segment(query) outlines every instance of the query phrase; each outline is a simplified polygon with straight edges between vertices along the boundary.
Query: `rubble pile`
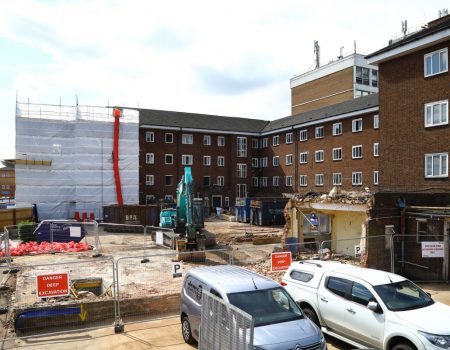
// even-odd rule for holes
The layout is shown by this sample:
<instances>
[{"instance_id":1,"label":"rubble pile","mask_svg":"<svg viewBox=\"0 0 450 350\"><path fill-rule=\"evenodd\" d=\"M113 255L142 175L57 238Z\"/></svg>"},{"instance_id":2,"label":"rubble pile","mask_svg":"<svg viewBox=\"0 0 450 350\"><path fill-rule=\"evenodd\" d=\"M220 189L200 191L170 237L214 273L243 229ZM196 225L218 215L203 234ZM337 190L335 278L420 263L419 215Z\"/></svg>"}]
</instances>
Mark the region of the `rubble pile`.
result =
<instances>
[{"instance_id":1,"label":"rubble pile","mask_svg":"<svg viewBox=\"0 0 450 350\"><path fill-rule=\"evenodd\" d=\"M297 194L293 196L292 200L301 203L306 203L310 202L315 203L332 203L355 204L365 204L369 203L373 195L367 186L364 191L347 191L341 190L335 187L328 193L318 192L310 192L303 194Z\"/></svg>"}]
</instances>

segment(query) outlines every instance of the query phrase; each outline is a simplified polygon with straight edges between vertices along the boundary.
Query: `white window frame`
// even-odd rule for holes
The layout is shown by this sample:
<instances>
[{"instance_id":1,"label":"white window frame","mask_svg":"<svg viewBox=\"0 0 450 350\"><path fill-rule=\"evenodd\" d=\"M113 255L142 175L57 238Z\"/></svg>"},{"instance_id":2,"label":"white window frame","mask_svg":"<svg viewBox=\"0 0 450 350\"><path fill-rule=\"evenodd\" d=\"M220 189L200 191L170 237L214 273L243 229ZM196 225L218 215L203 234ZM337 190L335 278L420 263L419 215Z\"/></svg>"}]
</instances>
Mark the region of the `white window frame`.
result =
<instances>
[{"instance_id":1,"label":"white window frame","mask_svg":"<svg viewBox=\"0 0 450 350\"><path fill-rule=\"evenodd\" d=\"M333 177L332 182L333 180L333 186L341 186L342 184L342 173L333 173Z\"/></svg>"},{"instance_id":2,"label":"white window frame","mask_svg":"<svg viewBox=\"0 0 450 350\"><path fill-rule=\"evenodd\" d=\"M225 197L224 199L225 207L229 207L229 201L230 203L229 197Z\"/></svg>"},{"instance_id":3,"label":"white window frame","mask_svg":"<svg viewBox=\"0 0 450 350\"><path fill-rule=\"evenodd\" d=\"M243 198L247 197L248 192L247 191L247 184L237 184L236 187L236 194L237 198Z\"/></svg>"},{"instance_id":4,"label":"white window frame","mask_svg":"<svg viewBox=\"0 0 450 350\"><path fill-rule=\"evenodd\" d=\"M145 138L146 136L146 142L154 142L154 132L152 131L146 131Z\"/></svg>"},{"instance_id":5,"label":"white window frame","mask_svg":"<svg viewBox=\"0 0 450 350\"><path fill-rule=\"evenodd\" d=\"M288 165L292 165L293 163L293 154L287 154L285 157L285 164Z\"/></svg>"},{"instance_id":6,"label":"white window frame","mask_svg":"<svg viewBox=\"0 0 450 350\"><path fill-rule=\"evenodd\" d=\"M301 152L299 155L299 163L302 164L307 164L308 162L308 152Z\"/></svg>"},{"instance_id":7,"label":"white window frame","mask_svg":"<svg viewBox=\"0 0 450 350\"><path fill-rule=\"evenodd\" d=\"M374 143L373 146L373 156L375 157L379 157L379 143Z\"/></svg>"},{"instance_id":8,"label":"white window frame","mask_svg":"<svg viewBox=\"0 0 450 350\"><path fill-rule=\"evenodd\" d=\"M292 187L292 176L286 176L285 181L286 188L287 187Z\"/></svg>"},{"instance_id":9,"label":"white window frame","mask_svg":"<svg viewBox=\"0 0 450 350\"><path fill-rule=\"evenodd\" d=\"M363 157L363 150L362 145L354 145L356 146L352 146L352 159L362 159ZM360 149L360 155L357 154L357 149Z\"/></svg>"},{"instance_id":10,"label":"white window frame","mask_svg":"<svg viewBox=\"0 0 450 350\"><path fill-rule=\"evenodd\" d=\"M154 164L155 159L154 154L155 153L146 153L146 164Z\"/></svg>"},{"instance_id":11,"label":"white window frame","mask_svg":"<svg viewBox=\"0 0 450 350\"><path fill-rule=\"evenodd\" d=\"M279 156L273 156L273 166L279 166Z\"/></svg>"},{"instance_id":12,"label":"white window frame","mask_svg":"<svg viewBox=\"0 0 450 350\"><path fill-rule=\"evenodd\" d=\"M260 146L261 144L260 148L267 148L268 146L268 137L265 137L260 140Z\"/></svg>"},{"instance_id":13,"label":"white window frame","mask_svg":"<svg viewBox=\"0 0 450 350\"><path fill-rule=\"evenodd\" d=\"M146 204L151 203L155 201L155 196L153 195L146 195Z\"/></svg>"},{"instance_id":14,"label":"white window frame","mask_svg":"<svg viewBox=\"0 0 450 350\"><path fill-rule=\"evenodd\" d=\"M279 135L274 135L272 138L272 146L279 146Z\"/></svg>"},{"instance_id":15,"label":"white window frame","mask_svg":"<svg viewBox=\"0 0 450 350\"><path fill-rule=\"evenodd\" d=\"M207 155L204 155L203 158L203 165L206 166L211 166L211 156Z\"/></svg>"},{"instance_id":16,"label":"white window frame","mask_svg":"<svg viewBox=\"0 0 450 350\"><path fill-rule=\"evenodd\" d=\"M334 123L332 127L332 135L335 136L341 135L343 130L342 127L342 122L336 122L338 123Z\"/></svg>"},{"instance_id":17,"label":"white window frame","mask_svg":"<svg viewBox=\"0 0 450 350\"><path fill-rule=\"evenodd\" d=\"M217 183L215 183L219 186L224 186L224 176L217 176Z\"/></svg>"},{"instance_id":18,"label":"white window frame","mask_svg":"<svg viewBox=\"0 0 450 350\"><path fill-rule=\"evenodd\" d=\"M169 165L172 164L173 164L173 160L174 160L173 154L165 154L164 157L165 164ZM171 163L167 162L167 158L165 157L170 156L171 158L171 162L169 162Z\"/></svg>"},{"instance_id":19,"label":"white window frame","mask_svg":"<svg viewBox=\"0 0 450 350\"><path fill-rule=\"evenodd\" d=\"M260 157L259 164L260 168L268 167L268 157L262 157L261 159Z\"/></svg>"},{"instance_id":20,"label":"white window frame","mask_svg":"<svg viewBox=\"0 0 450 350\"><path fill-rule=\"evenodd\" d=\"M165 143L173 143L174 139L173 133L165 133L165 138L164 136ZM171 136L171 141L167 141L167 138L170 134Z\"/></svg>"},{"instance_id":21,"label":"white window frame","mask_svg":"<svg viewBox=\"0 0 450 350\"><path fill-rule=\"evenodd\" d=\"M211 135L204 135L203 138L203 145L208 146L212 145L211 144Z\"/></svg>"},{"instance_id":22,"label":"white window frame","mask_svg":"<svg viewBox=\"0 0 450 350\"><path fill-rule=\"evenodd\" d=\"M188 165L188 166L193 164L193 155L184 155L183 153L182 158L182 165Z\"/></svg>"},{"instance_id":23,"label":"white window frame","mask_svg":"<svg viewBox=\"0 0 450 350\"><path fill-rule=\"evenodd\" d=\"M322 174L315 174L315 186L324 186L324 175Z\"/></svg>"},{"instance_id":24,"label":"white window frame","mask_svg":"<svg viewBox=\"0 0 450 350\"><path fill-rule=\"evenodd\" d=\"M247 157L247 137L239 137L238 135L237 140L237 157Z\"/></svg>"},{"instance_id":25,"label":"white window frame","mask_svg":"<svg viewBox=\"0 0 450 350\"><path fill-rule=\"evenodd\" d=\"M332 160L335 161L342 160L342 147L338 147L340 148L333 148L332 151ZM336 152L339 152L339 154L336 154ZM340 157L336 157L338 156L340 155Z\"/></svg>"},{"instance_id":26,"label":"white window frame","mask_svg":"<svg viewBox=\"0 0 450 350\"><path fill-rule=\"evenodd\" d=\"M375 129L379 129L379 123L380 125L379 115L377 114L376 113L373 117L373 128Z\"/></svg>"},{"instance_id":27,"label":"white window frame","mask_svg":"<svg viewBox=\"0 0 450 350\"><path fill-rule=\"evenodd\" d=\"M315 128L315 138L318 139L324 138L324 126L320 126Z\"/></svg>"},{"instance_id":28,"label":"white window frame","mask_svg":"<svg viewBox=\"0 0 450 350\"><path fill-rule=\"evenodd\" d=\"M315 151L315 162L317 163L324 162L324 150L319 150Z\"/></svg>"},{"instance_id":29,"label":"white window frame","mask_svg":"<svg viewBox=\"0 0 450 350\"><path fill-rule=\"evenodd\" d=\"M375 185L379 185L379 171L374 171L373 174L373 184Z\"/></svg>"},{"instance_id":30,"label":"white window frame","mask_svg":"<svg viewBox=\"0 0 450 350\"><path fill-rule=\"evenodd\" d=\"M225 136L218 136L217 139L217 146L220 147L224 147L225 145Z\"/></svg>"},{"instance_id":31,"label":"white window frame","mask_svg":"<svg viewBox=\"0 0 450 350\"><path fill-rule=\"evenodd\" d=\"M266 177L261 177L259 181L259 187L262 188L268 187L268 178Z\"/></svg>"},{"instance_id":32,"label":"white window frame","mask_svg":"<svg viewBox=\"0 0 450 350\"><path fill-rule=\"evenodd\" d=\"M258 168L259 166L259 159L257 158L252 158L252 167L254 168Z\"/></svg>"},{"instance_id":33,"label":"white window frame","mask_svg":"<svg viewBox=\"0 0 450 350\"><path fill-rule=\"evenodd\" d=\"M425 178L444 178L448 177L448 153L436 153L432 154L425 154ZM439 159L439 174L434 175L434 165L435 159ZM427 171L428 167L429 161L431 161L430 166L431 164L431 172ZM444 170L443 168L442 164L445 164Z\"/></svg>"},{"instance_id":34,"label":"white window frame","mask_svg":"<svg viewBox=\"0 0 450 350\"><path fill-rule=\"evenodd\" d=\"M307 129L304 129L299 131L299 141L303 141L301 142L307 141L308 137L307 136Z\"/></svg>"},{"instance_id":35,"label":"white window frame","mask_svg":"<svg viewBox=\"0 0 450 350\"><path fill-rule=\"evenodd\" d=\"M225 157L223 156L218 156L217 159L217 166L223 167L224 165L225 167Z\"/></svg>"},{"instance_id":36,"label":"white window frame","mask_svg":"<svg viewBox=\"0 0 450 350\"><path fill-rule=\"evenodd\" d=\"M252 177L252 187L259 187L259 181L258 177Z\"/></svg>"},{"instance_id":37,"label":"white window frame","mask_svg":"<svg viewBox=\"0 0 450 350\"><path fill-rule=\"evenodd\" d=\"M242 163L238 163L237 166L237 177L240 178L246 178L247 176L247 164Z\"/></svg>"},{"instance_id":38,"label":"white window frame","mask_svg":"<svg viewBox=\"0 0 450 350\"><path fill-rule=\"evenodd\" d=\"M193 134L182 134L182 144L188 145L193 144Z\"/></svg>"},{"instance_id":39,"label":"white window frame","mask_svg":"<svg viewBox=\"0 0 450 350\"><path fill-rule=\"evenodd\" d=\"M424 55L424 77L429 77L447 72L448 70L448 48L445 48L438 50ZM441 62L441 54L442 52L445 56L446 60L446 66L444 70L433 73L432 72L427 74L427 58L431 57L431 64L433 63L432 58L432 56L437 54L439 58L439 68L440 70ZM433 71L433 66L431 66L431 70Z\"/></svg>"},{"instance_id":40,"label":"white window frame","mask_svg":"<svg viewBox=\"0 0 450 350\"><path fill-rule=\"evenodd\" d=\"M259 147L259 140L255 138L252 138L252 148L254 149L258 149Z\"/></svg>"},{"instance_id":41,"label":"white window frame","mask_svg":"<svg viewBox=\"0 0 450 350\"><path fill-rule=\"evenodd\" d=\"M307 179L307 175L300 175L299 178L299 183L300 187L306 187L308 186Z\"/></svg>"},{"instance_id":42,"label":"white window frame","mask_svg":"<svg viewBox=\"0 0 450 350\"><path fill-rule=\"evenodd\" d=\"M153 186L154 184L154 175L146 175L146 185L149 186Z\"/></svg>"},{"instance_id":43,"label":"white window frame","mask_svg":"<svg viewBox=\"0 0 450 350\"><path fill-rule=\"evenodd\" d=\"M448 100L441 100L443 101L438 101L425 104L424 109L424 119L425 127L433 127L443 125L447 125L448 123ZM435 123L434 122L434 107L438 105L441 120L439 122ZM428 116L428 108L430 111L430 115L428 119ZM443 114L444 105L445 107L445 111ZM430 118L430 122L428 121Z\"/></svg>"},{"instance_id":44,"label":"white window frame","mask_svg":"<svg viewBox=\"0 0 450 350\"><path fill-rule=\"evenodd\" d=\"M358 132L362 132L363 128L363 122L362 118L357 118L359 119L353 119L352 122L352 132L354 133Z\"/></svg>"},{"instance_id":45,"label":"white window frame","mask_svg":"<svg viewBox=\"0 0 450 350\"><path fill-rule=\"evenodd\" d=\"M361 186L362 184L362 172L352 172L352 185L355 186Z\"/></svg>"},{"instance_id":46,"label":"white window frame","mask_svg":"<svg viewBox=\"0 0 450 350\"><path fill-rule=\"evenodd\" d=\"M273 176L272 181L272 186L275 187L279 187L280 176Z\"/></svg>"},{"instance_id":47,"label":"white window frame","mask_svg":"<svg viewBox=\"0 0 450 350\"><path fill-rule=\"evenodd\" d=\"M287 133L286 136L285 143L288 144L292 144L293 142L293 133L291 132L292 133Z\"/></svg>"}]
</instances>

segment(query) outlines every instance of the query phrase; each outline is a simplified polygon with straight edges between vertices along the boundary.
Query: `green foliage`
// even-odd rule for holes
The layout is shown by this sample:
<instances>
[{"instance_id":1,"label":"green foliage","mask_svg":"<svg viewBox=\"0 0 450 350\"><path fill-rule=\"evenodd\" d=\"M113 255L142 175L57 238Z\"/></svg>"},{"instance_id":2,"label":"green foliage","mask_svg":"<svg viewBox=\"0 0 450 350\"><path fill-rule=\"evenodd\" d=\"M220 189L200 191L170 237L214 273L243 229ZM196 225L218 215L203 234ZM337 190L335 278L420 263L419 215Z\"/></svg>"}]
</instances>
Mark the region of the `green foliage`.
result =
<instances>
[{"instance_id":1,"label":"green foliage","mask_svg":"<svg viewBox=\"0 0 450 350\"><path fill-rule=\"evenodd\" d=\"M35 223L31 221L23 221L18 224L18 229L19 239L23 242L35 241L35 237L34 237L33 233L36 227L36 223Z\"/></svg>"}]
</instances>

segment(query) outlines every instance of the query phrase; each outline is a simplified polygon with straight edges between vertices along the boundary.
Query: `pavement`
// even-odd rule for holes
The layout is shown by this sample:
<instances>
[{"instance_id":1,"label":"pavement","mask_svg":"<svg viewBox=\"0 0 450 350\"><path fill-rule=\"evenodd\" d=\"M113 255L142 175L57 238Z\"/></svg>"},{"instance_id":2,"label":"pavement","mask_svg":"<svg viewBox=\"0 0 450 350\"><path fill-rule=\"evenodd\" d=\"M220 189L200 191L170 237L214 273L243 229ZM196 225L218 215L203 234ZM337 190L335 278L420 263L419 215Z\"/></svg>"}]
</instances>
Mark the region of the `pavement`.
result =
<instances>
[{"instance_id":1,"label":"pavement","mask_svg":"<svg viewBox=\"0 0 450 350\"><path fill-rule=\"evenodd\" d=\"M39 350L48 349L53 350L92 349L101 350L105 349L124 350L132 350L155 349L163 350L167 349L180 350L190 350L197 349L197 346L193 346L186 344L183 340L181 333L181 325L178 317L174 317L165 319L126 325L124 333L116 334L114 332L113 326L93 330L61 335L36 337L24 339L18 339L13 346L2 345L1 349L24 349ZM420 284L423 289L431 294L434 300L450 305L450 284ZM347 350L352 349L352 347L340 341L327 337L327 341L329 345L329 350Z\"/></svg>"}]
</instances>

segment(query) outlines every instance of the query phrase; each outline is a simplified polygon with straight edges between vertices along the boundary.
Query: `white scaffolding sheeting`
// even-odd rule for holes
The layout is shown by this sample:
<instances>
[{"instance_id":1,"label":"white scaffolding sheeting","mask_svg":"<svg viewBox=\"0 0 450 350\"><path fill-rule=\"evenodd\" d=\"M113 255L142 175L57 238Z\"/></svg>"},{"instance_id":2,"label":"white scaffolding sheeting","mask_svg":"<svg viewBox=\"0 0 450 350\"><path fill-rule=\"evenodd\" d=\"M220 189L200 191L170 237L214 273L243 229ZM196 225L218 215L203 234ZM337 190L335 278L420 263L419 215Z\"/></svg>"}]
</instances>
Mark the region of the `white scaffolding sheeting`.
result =
<instances>
[{"instance_id":1,"label":"white scaffolding sheeting","mask_svg":"<svg viewBox=\"0 0 450 350\"><path fill-rule=\"evenodd\" d=\"M113 166L113 139L114 127L111 108L82 106L78 107L22 104L18 103L16 109L16 158L28 160L51 160L51 166L39 166L28 164L16 164L16 206L37 205L39 220L73 218L75 211L93 213L97 219L102 217L102 206L117 203ZM139 204L139 145L138 141L139 121L138 111L124 109L119 132L119 165L123 200L124 204Z\"/></svg>"}]
</instances>

